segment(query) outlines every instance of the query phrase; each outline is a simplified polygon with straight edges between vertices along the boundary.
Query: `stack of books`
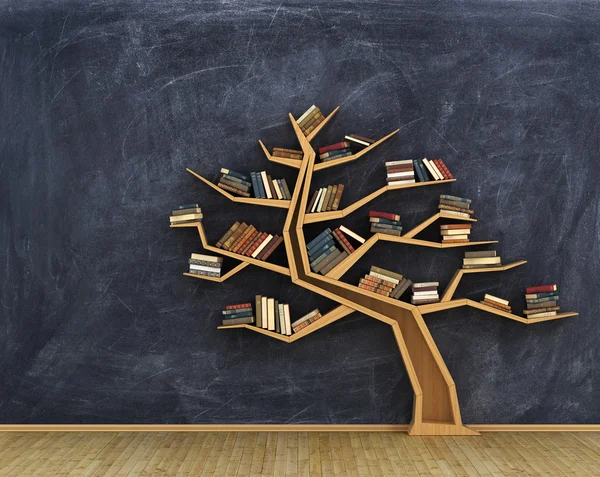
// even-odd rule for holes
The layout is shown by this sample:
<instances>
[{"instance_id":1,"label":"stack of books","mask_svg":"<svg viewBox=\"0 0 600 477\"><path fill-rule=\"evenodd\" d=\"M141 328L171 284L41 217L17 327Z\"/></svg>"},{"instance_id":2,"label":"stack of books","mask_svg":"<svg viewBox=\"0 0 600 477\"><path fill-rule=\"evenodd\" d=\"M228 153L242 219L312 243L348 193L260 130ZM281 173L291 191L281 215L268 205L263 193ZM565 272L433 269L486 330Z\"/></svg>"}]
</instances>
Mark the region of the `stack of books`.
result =
<instances>
[{"instance_id":1,"label":"stack of books","mask_svg":"<svg viewBox=\"0 0 600 477\"><path fill-rule=\"evenodd\" d=\"M221 276L221 269L223 262L223 258L221 257L192 253L189 262L189 273L193 274L218 278Z\"/></svg>"},{"instance_id":2,"label":"stack of books","mask_svg":"<svg viewBox=\"0 0 600 477\"><path fill-rule=\"evenodd\" d=\"M298 118L297 123L306 136L319 126L325 119L319 108L313 105Z\"/></svg>"},{"instance_id":3,"label":"stack of books","mask_svg":"<svg viewBox=\"0 0 600 477\"><path fill-rule=\"evenodd\" d=\"M470 241L469 239L472 225L469 223L461 223L459 224L444 224L440 225L440 232L442 239L442 243L465 243Z\"/></svg>"},{"instance_id":4,"label":"stack of books","mask_svg":"<svg viewBox=\"0 0 600 477\"><path fill-rule=\"evenodd\" d=\"M230 305L226 306L226 309L222 311L223 316L222 325L227 326L243 324L250 324L254 323L254 316L251 302L242 304L238 304Z\"/></svg>"},{"instance_id":5,"label":"stack of books","mask_svg":"<svg viewBox=\"0 0 600 477\"><path fill-rule=\"evenodd\" d=\"M391 235L401 236L402 229L402 225L400 221L400 215L385 212L373 211L369 211L369 220L372 233L379 233Z\"/></svg>"},{"instance_id":6,"label":"stack of books","mask_svg":"<svg viewBox=\"0 0 600 477\"><path fill-rule=\"evenodd\" d=\"M313 271L324 275L339 263L346 258L349 254L345 249L342 252L335 244L339 242L337 234L333 233L330 228L328 228L320 233L317 237L307 244L307 249L309 258L310 266Z\"/></svg>"},{"instance_id":7,"label":"stack of books","mask_svg":"<svg viewBox=\"0 0 600 477\"><path fill-rule=\"evenodd\" d=\"M347 135L346 134L345 139L361 146L363 146L367 147L374 143L376 141L375 140L362 136L354 134L350 134L352 135Z\"/></svg>"},{"instance_id":8,"label":"stack of books","mask_svg":"<svg viewBox=\"0 0 600 477\"><path fill-rule=\"evenodd\" d=\"M558 305L559 297L556 284L549 285L544 285L526 288L526 293L525 297L526 301L527 309L523 311L527 318L534 318L551 316L555 316L560 309Z\"/></svg>"},{"instance_id":9,"label":"stack of books","mask_svg":"<svg viewBox=\"0 0 600 477\"><path fill-rule=\"evenodd\" d=\"M256 198L282 200L291 200L291 194L285 179L273 179L265 170L260 172L250 172L253 192Z\"/></svg>"},{"instance_id":10,"label":"stack of books","mask_svg":"<svg viewBox=\"0 0 600 477\"><path fill-rule=\"evenodd\" d=\"M339 210L338 209L344 189L344 184L338 184L336 185L330 185L319 189L313 193L312 197L307 206L306 213L314 213Z\"/></svg>"},{"instance_id":11,"label":"stack of books","mask_svg":"<svg viewBox=\"0 0 600 477\"><path fill-rule=\"evenodd\" d=\"M414 169L419 182L424 182L441 180L454 178L443 161L440 159L430 160L426 159L421 159L413 160Z\"/></svg>"},{"instance_id":12,"label":"stack of books","mask_svg":"<svg viewBox=\"0 0 600 477\"><path fill-rule=\"evenodd\" d=\"M437 289L439 282L423 282L419 283L412 283L412 292L411 303L417 305L433 303L439 302L439 295Z\"/></svg>"},{"instance_id":13,"label":"stack of books","mask_svg":"<svg viewBox=\"0 0 600 477\"><path fill-rule=\"evenodd\" d=\"M465 252L462 269L490 268L498 267L502 266L501 257L496 255L496 250L490 250L486 251L475 251Z\"/></svg>"},{"instance_id":14,"label":"stack of books","mask_svg":"<svg viewBox=\"0 0 600 477\"><path fill-rule=\"evenodd\" d=\"M387 176L386 180L389 186L415 183L415 172L413 162L412 160L401 160L397 161L385 162Z\"/></svg>"},{"instance_id":15,"label":"stack of books","mask_svg":"<svg viewBox=\"0 0 600 477\"><path fill-rule=\"evenodd\" d=\"M255 295L256 321L256 326L268 330L288 336L292 335L292 330L289 304L284 304L273 298L259 295Z\"/></svg>"},{"instance_id":16,"label":"stack of books","mask_svg":"<svg viewBox=\"0 0 600 477\"><path fill-rule=\"evenodd\" d=\"M203 215L201 210L197 204L184 204L186 205L181 205L176 208L172 210L170 217L170 225L200 222L202 221Z\"/></svg>"},{"instance_id":17,"label":"stack of books","mask_svg":"<svg viewBox=\"0 0 600 477\"><path fill-rule=\"evenodd\" d=\"M302 150L297 150L282 148L274 147L272 151L272 156L276 157L292 159L301 160L303 159L304 154Z\"/></svg>"},{"instance_id":18,"label":"stack of books","mask_svg":"<svg viewBox=\"0 0 600 477\"><path fill-rule=\"evenodd\" d=\"M252 185L247 176L232 170L224 168L220 169L221 176L217 184L218 187L231 193L244 197L250 197L250 190Z\"/></svg>"},{"instance_id":19,"label":"stack of books","mask_svg":"<svg viewBox=\"0 0 600 477\"><path fill-rule=\"evenodd\" d=\"M235 222L231 228L217 242L216 247L260 260L266 260L283 241L283 237L278 235L271 234L257 230L253 225L249 225L244 222L243 223Z\"/></svg>"},{"instance_id":20,"label":"stack of books","mask_svg":"<svg viewBox=\"0 0 600 477\"><path fill-rule=\"evenodd\" d=\"M412 282L404 277L400 274L375 266L371 266L369 273L362 278L360 280L358 287L384 296L399 299L401 296L408 288Z\"/></svg>"},{"instance_id":21,"label":"stack of books","mask_svg":"<svg viewBox=\"0 0 600 477\"><path fill-rule=\"evenodd\" d=\"M353 154L353 153L350 147L350 142L344 141L333 144L319 148L319 158L324 162L349 156Z\"/></svg>"},{"instance_id":22,"label":"stack of books","mask_svg":"<svg viewBox=\"0 0 600 477\"><path fill-rule=\"evenodd\" d=\"M480 302L497 309L510 313L512 312L508 300L502 299L489 294L485 294L484 299Z\"/></svg>"},{"instance_id":23,"label":"stack of books","mask_svg":"<svg viewBox=\"0 0 600 477\"><path fill-rule=\"evenodd\" d=\"M447 195L440 195L440 199L438 209L442 210L446 215L450 215L454 217L465 218L472 218L474 212L471 208L472 200L455 196Z\"/></svg>"},{"instance_id":24,"label":"stack of books","mask_svg":"<svg viewBox=\"0 0 600 477\"><path fill-rule=\"evenodd\" d=\"M315 309L292 323L291 324L292 329L294 333L295 333L320 319L322 316L319 310Z\"/></svg>"}]
</instances>

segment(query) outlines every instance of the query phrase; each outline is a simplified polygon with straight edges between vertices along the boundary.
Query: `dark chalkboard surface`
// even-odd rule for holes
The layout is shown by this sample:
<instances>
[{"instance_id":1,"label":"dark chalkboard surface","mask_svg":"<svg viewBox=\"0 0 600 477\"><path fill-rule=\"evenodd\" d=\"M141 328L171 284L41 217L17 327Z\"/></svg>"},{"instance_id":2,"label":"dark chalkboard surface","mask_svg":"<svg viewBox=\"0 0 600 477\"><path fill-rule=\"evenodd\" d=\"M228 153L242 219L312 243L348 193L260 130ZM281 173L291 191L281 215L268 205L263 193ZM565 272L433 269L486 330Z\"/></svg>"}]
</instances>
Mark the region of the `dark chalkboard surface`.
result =
<instances>
[{"instance_id":1,"label":"dark chalkboard surface","mask_svg":"<svg viewBox=\"0 0 600 477\"><path fill-rule=\"evenodd\" d=\"M505 273L467 276L456 293L478 300L485 291L507 298L520 310L525 286L557 281L564 309L582 313L576 318L527 326L473 309L455 309L426 319L456 382L464 423L600 423L600 376L598 370L599 248L599 141L600 81L597 2L331 2L57 1L3 1L0 13L0 250L0 350L0 422L9 423L406 423L411 415L412 391L390 328L357 313L290 345L244 330L217 331L220 310L225 304L251 300L256 292L288 300L296 317L315 307L328 311L334 304L267 271L250 267L221 285L181 276L191 252L202 252L195 230L168 229L169 209L180 203L200 202L213 244L237 218L271 231L280 231L286 211L232 203L184 171L187 166L215 180L221 166L243 171L266 169L294 184L296 171L267 162L257 142L283 147L297 146L286 113L300 114L313 103L327 113L339 104L342 110L313 143L317 146L337 141L350 132L378 138L399 127L402 131L379 149L352 164L318 173L315 184L346 183L344 206L384 185L384 160L442 156L458 180L454 184L387 193L371 207L400 213L407 229L434 213L440 192L472 197L478 219L473 239L497 239L505 262L526 258L529 264ZM436 250L397 244L377 244L343 279L352 284L372 265L390 265L415 281L438 280L443 288L461 262L462 250ZM368 236L367 205L342 222ZM324 223L305 227L308 238L324 228ZM273 261L286 263L281 252Z\"/></svg>"}]
</instances>

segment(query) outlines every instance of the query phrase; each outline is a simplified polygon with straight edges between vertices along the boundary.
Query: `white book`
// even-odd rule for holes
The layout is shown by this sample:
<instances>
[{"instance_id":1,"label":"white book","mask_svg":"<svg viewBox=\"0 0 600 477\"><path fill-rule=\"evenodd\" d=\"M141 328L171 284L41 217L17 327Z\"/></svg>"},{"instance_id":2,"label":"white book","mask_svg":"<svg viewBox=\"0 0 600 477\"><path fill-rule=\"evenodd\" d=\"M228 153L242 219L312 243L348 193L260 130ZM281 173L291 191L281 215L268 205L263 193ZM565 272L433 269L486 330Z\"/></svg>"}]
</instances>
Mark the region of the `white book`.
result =
<instances>
[{"instance_id":1,"label":"white book","mask_svg":"<svg viewBox=\"0 0 600 477\"><path fill-rule=\"evenodd\" d=\"M371 276L376 277L374 278L379 278L383 280L397 284L401 281L400 280L375 272L372 271L368 274Z\"/></svg>"},{"instance_id":2,"label":"white book","mask_svg":"<svg viewBox=\"0 0 600 477\"><path fill-rule=\"evenodd\" d=\"M412 293L414 297L424 298L428 297L435 298L439 297L438 292L436 291L413 291Z\"/></svg>"},{"instance_id":3,"label":"white book","mask_svg":"<svg viewBox=\"0 0 600 477\"><path fill-rule=\"evenodd\" d=\"M441 235L443 236L464 235L468 235L471 233L471 229L444 229L446 230L441 230Z\"/></svg>"},{"instance_id":4,"label":"white book","mask_svg":"<svg viewBox=\"0 0 600 477\"><path fill-rule=\"evenodd\" d=\"M394 161L386 162L385 165L386 167L393 166L410 164L414 164L412 160L400 160L398 161Z\"/></svg>"},{"instance_id":5,"label":"white book","mask_svg":"<svg viewBox=\"0 0 600 477\"><path fill-rule=\"evenodd\" d=\"M272 199L273 198L270 189L267 176L266 171L261 171L260 173L264 186L265 194L268 199Z\"/></svg>"},{"instance_id":6,"label":"white book","mask_svg":"<svg viewBox=\"0 0 600 477\"><path fill-rule=\"evenodd\" d=\"M463 264L466 265L479 265L500 264L501 262L501 257L484 257L482 258L464 258L463 260Z\"/></svg>"},{"instance_id":7,"label":"white book","mask_svg":"<svg viewBox=\"0 0 600 477\"><path fill-rule=\"evenodd\" d=\"M318 192L317 197L311 209L311 213L315 213L317 208L320 201L321 196L323 192L323 191L322 187Z\"/></svg>"},{"instance_id":8,"label":"white book","mask_svg":"<svg viewBox=\"0 0 600 477\"><path fill-rule=\"evenodd\" d=\"M339 227L340 230L356 240L361 243L361 244L365 242L365 239L350 230L341 224Z\"/></svg>"},{"instance_id":9,"label":"white book","mask_svg":"<svg viewBox=\"0 0 600 477\"><path fill-rule=\"evenodd\" d=\"M395 173L387 174L387 177L390 178L400 178L410 176L414 176L414 170L410 171L398 172Z\"/></svg>"},{"instance_id":10,"label":"white book","mask_svg":"<svg viewBox=\"0 0 600 477\"><path fill-rule=\"evenodd\" d=\"M298 123L299 123L305 119L307 117L317 108L315 107L317 106L313 105L295 121Z\"/></svg>"},{"instance_id":11,"label":"white book","mask_svg":"<svg viewBox=\"0 0 600 477\"><path fill-rule=\"evenodd\" d=\"M289 308L289 304L285 304L284 307L284 311L285 325L286 335L291 336L292 332L291 325L291 318Z\"/></svg>"},{"instance_id":12,"label":"white book","mask_svg":"<svg viewBox=\"0 0 600 477\"><path fill-rule=\"evenodd\" d=\"M278 183L276 179L272 179L272 182L274 186L276 194L277 194L277 197L280 201L283 197L283 195L281 191Z\"/></svg>"},{"instance_id":13,"label":"white book","mask_svg":"<svg viewBox=\"0 0 600 477\"><path fill-rule=\"evenodd\" d=\"M285 316L284 305L282 304L278 304L278 313L280 328L280 333L286 335Z\"/></svg>"},{"instance_id":14,"label":"white book","mask_svg":"<svg viewBox=\"0 0 600 477\"><path fill-rule=\"evenodd\" d=\"M268 325L268 310L267 297L262 296L264 297L261 297L261 307L262 327L263 329L267 329Z\"/></svg>"},{"instance_id":15,"label":"white book","mask_svg":"<svg viewBox=\"0 0 600 477\"><path fill-rule=\"evenodd\" d=\"M400 180L388 182L387 186L403 185L408 184L412 184L416 182L415 179L411 179L409 180Z\"/></svg>"},{"instance_id":16,"label":"white book","mask_svg":"<svg viewBox=\"0 0 600 477\"><path fill-rule=\"evenodd\" d=\"M543 317L556 316L558 312L554 311L550 311L552 312L546 312L531 314L525 316L528 318L534 318Z\"/></svg>"},{"instance_id":17,"label":"white book","mask_svg":"<svg viewBox=\"0 0 600 477\"><path fill-rule=\"evenodd\" d=\"M436 163L432 161L429 161L431 166L434 168L437 173L440 180L444 180L444 176L441 172Z\"/></svg>"},{"instance_id":18,"label":"white book","mask_svg":"<svg viewBox=\"0 0 600 477\"><path fill-rule=\"evenodd\" d=\"M440 212L442 217L446 216L446 217L450 216L464 218L470 219L472 217L469 214L455 211L441 209Z\"/></svg>"},{"instance_id":19,"label":"white book","mask_svg":"<svg viewBox=\"0 0 600 477\"><path fill-rule=\"evenodd\" d=\"M327 192L327 188L322 188L322 192L318 208L317 207L317 212L322 212L323 210L323 206L325 198Z\"/></svg>"},{"instance_id":20,"label":"white book","mask_svg":"<svg viewBox=\"0 0 600 477\"><path fill-rule=\"evenodd\" d=\"M507 306L509 305L509 301L504 299L499 298L492 295L486 294L484 295L484 299L488 299L488 300L502 304Z\"/></svg>"},{"instance_id":21,"label":"white book","mask_svg":"<svg viewBox=\"0 0 600 477\"><path fill-rule=\"evenodd\" d=\"M267 329L271 331L275 331L275 302L274 298L267 298L267 322L268 324Z\"/></svg>"},{"instance_id":22,"label":"white book","mask_svg":"<svg viewBox=\"0 0 600 477\"><path fill-rule=\"evenodd\" d=\"M462 234L458 235L445 235L441 238L443 238L443 242L445 240L465 240L469 238L469 235L467 234Z\"/></svg>"},{"instance_id":23,"label":"white book","mask_svg":"<svg viewBox=\"0 0 600 477\"><path fill-rule=\"evenodd\" d=\"M252 258L256 258L259 254L265 247L273 238L273 235L271 234L270 233L267 237L260 245L252 254Z\"/></svg>"},{"instance_id":24,"label":"white book","mask_svg":"<svg viewBox=\"0 0 600 477\"><path fill-rule=\"evenodd\" d=\"M422 282L420 283L413 283L412 286L413 289L418 288L428 287L435 286L439 286L439 282Z\"/></svg>"},{"instance_id":25,"label":"white book","mask_svg":"<svg viewBox=\"0 0 600 477\"><path fill-rule=\"evenodd\" d=\"M191 270L196 270L212 272L216 273L220 273L220 268L213 267L201 265L191 264L189 266L190 271Z\"/></svg>"},{"instance_id":26,"label":"white book","mask_svg":"<svg viewBox=\"0 0 600 477\"><path fill-rule=\"evenodd\" d=\"M355 138L351 136L346 135L345 138L346 139L350 141L352 141L362 145L369 146L371 145L371 143Z\"/></svg>"},{"instance_id":27,"label":"white book","mask_svg":"<svg viewBox=\"0 0 600 477\"><path fill-rule=\"evenodd\" d=\"M319 309L315 309L297 320L295 322L291 323L291 327L293 328L315 316L319 313Z\"/></svg>"},{"instance_id":28,"label":"white book","mask_svg":"<svg viewBox=\"0 0 600 477\"><path fill-rule=\"evenodd\" d=\"M193 214L188 214L182 215L170 216L170 223L175 222L191 220L198 219L202 219L204 214L200 213L195 213Z\"/></svg>"},{"instance_id":29,"label":"white book","mask_svg":"<svg viewBox=\"0 0 600 477\"><path fill-rule=\"evenodd\" d=\"M432 163L430 163L430 161L425 158L424 158L422 162L426 167L434 179L435 180L440 180L440 178L438 175L437 170L432 167Z\"/></svg>"},{"instance_id":30,"label":"white book","mask_svg":"<svg viewBox=\"0 0 600 477\"><path fill-rule=\"evenodd\" d=\"M201 254L193 253L191 255L191 259L198 260L209 261L217 263L221 263L223 262L223 258L222 257L218 257Z\"/></svg>"}]
</instances>

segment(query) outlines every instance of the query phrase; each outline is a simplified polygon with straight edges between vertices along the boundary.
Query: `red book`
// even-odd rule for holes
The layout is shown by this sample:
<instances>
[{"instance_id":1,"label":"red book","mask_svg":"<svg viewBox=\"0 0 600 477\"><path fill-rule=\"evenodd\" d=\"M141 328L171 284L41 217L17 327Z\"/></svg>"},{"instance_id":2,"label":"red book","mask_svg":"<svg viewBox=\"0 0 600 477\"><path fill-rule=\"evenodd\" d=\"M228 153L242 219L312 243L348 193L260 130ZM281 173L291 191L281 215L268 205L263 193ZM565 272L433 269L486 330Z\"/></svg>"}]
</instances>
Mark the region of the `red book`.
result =
<instances>
[{"instance_id":1,"label":"red book","mask_svg":"<svg viewBox=\"0 0 600 477\"><path fill-rule=\"evenodd\" d=\"M381 218L393 221L397 221L401 220L399 215L383 212L373 211L369 211L369 217L372 217Z\"/></svg>"},{"instance_id":2,"label":"red book","mask_svg":"<svg viewBox=\"0 0 600 477\"><path fill-rule=\"evenodd\" d=\"M350 252L351 253L355 251L355 249L350 243L346 237L339 229L339 228L334 229L334 234L340 238L348 248Z\"/></svg>"},{"instance_id":3,"label":"red book","mask_svg":"<svg viewBox=\"0 0 600 477\"><path fill-rule=\"evenodd\" d=\"M442 166L444 170L445 175L449 176L448 177L448 179L452 179L454 178L443 161L444 160L438 159L439 162Z\"/></svg>"},{"instance_id":4,"label":"red book","mask_svg":"<svg viewBox=\"0 0 600 477\"><path fill-rule=\"evenodd\" d=\"M319 148L319 154L323 154L330 151L334 150L347 148L350 147L350 143L344 141L338 143Z\"/></svg>"},{"instance_id":5,"label":"red book","mask_svg":"<svg viewBox=\"0 0 600 477\"><path fill-rule=\"evenodd\" d=\"M260 237L245 254L247 256L251 256L251 255L260 245L267 237L269 234L265 232L260 236Z\"/></svg>"},{"instance_id":6,"label":"red book","mask_svg":"<svg viewBox=\"0 0 600 477\"><path fill-rule=\"evenodd\" d=\"M443 177L443 179L449 179L448 173L446 172L446 168L442 165L441 160L437 159L434 159L433 162L438 168Z\"/></svg>"},{"instance_id":7,"label":"red book","mask_svg":"<svg viewBox=\"0 0 600 477\"><path fill-rule=\"evenodd\" d=\"M553 292L557 290L557 286L556 284L553 284L549 285L545 285L530 287L526 288L526 293L528 294L543 293L548 293Z\"/></svg>"},{"instance_id":8,"label":"red book","mask_svg":"<svg viewBox=\"0 0 600 477\"><path fill-rule=\"evenodd\" d=\"M249 303L242 303L244 304L240 304L230 305L226 306L226 310L231 310L245 308L251 308L253 304Z\"/></svg>"}]
</instances>

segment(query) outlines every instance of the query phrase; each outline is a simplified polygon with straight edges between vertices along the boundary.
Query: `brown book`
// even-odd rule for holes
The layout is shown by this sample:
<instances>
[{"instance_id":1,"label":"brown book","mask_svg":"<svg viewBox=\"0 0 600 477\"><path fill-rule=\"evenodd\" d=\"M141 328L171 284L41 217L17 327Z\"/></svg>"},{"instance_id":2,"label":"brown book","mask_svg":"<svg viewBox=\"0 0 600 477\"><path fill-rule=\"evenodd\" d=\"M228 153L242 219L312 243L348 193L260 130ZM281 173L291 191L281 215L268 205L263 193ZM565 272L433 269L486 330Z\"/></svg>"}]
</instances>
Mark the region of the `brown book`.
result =
<instances>
[{"instance_id":1,"label":"brown book","mask_svg":"<svg viewBox=\"0 0 600 477\"><path fill-rule=\"evenodd\" d=\"M332 189L332 187L333 186L329 185L326 190L324 199L321 207L320 208L320 212L324 212L326 211L326 207L329 201L329 199L331 195Z\"/></svg>"},{"instance_id":2,"label":"brown book","mask_svg":"<svg viewBox=\"0 0 600 477\"><path fill-rule=\"evenodd\" d=\"M354 246L350 243L346 236L343 234L339 228L336 228L334 231L344 242L349 249L351 254L352 252L356 251L355 250Z\"/></svg>"},{"instance_id":3,"label":"brown book","mask_svg":"<svg viewBox=\"0 0 600 477\"><path fill-rule=\"evenodd\" d=\"M314 266L313 271L318 273L319 272L333 260L335 259L341 254L340 250L336 248L336 249L323 259Z\"/></svg>"},{"instance_id":4,"label":"brown book","mask_svg":"<svg viewBox=\"0 0 600 477\"><path fill-rule=\"evenodd\" d=\"M302 159L304 154L300 153L301 154L287 152L285 151L275 151L274 149L273 154L274 157L279 157L293 159Z\"/></svg>"},{"instance_id":5,"label":"brown book","mask_svg":"<svg viewBox=\"0 0 600 477\"><path fill-rule=\"evenodd\" d=\"M297 150L285 148L274 147L273 150L273 154L274 156L276 151L287 152L292 154L303 155L303 151L301 150Z\"/></svg>"},{"instance_id":6,"label":"brown book","mask_svg":"<svg viewBox=\"0 0 600 477\"><path fill-rule=\"evenodd\" d=\"M347 257L348 257L348 254L344 251L345 252L341 252L339 256L333 260L331 262L321 269L319 273L323 275L325 275L341 262Z\"/></svg>"},{"instance_id":7,"label":"brown book","mask_svg":"<svg viewBox=\"0 0 600 477\"><path fill-rule=\"evenodd\" d=\"M385 296L389 296L389 292L388 292L384 290L379 290L375 287L370 286L362 283L359 283L358 287L365 290Z\"/></svg>"},{"instance_id":8,"label":"brown book","mask_svg":"<svg viewBox=\"0 0 600 477\"><path fill-rule=\"evenodd\" d=\"M487 300L482 300L481 303L499 310L504 311L508 313L511 313L512 311L510 307L505 307L500 304Z\"/></svg>"},{"instance_id":9,"label":"brown book","mask_svg":"<svg viewBox=\"0 0 600 477\"><path fill-rule=\"evenodd\" d=\"M275 250L283 241L283 237L280 236L276 236L278 240L272 240L273 244L268 246L268 250L266 254L262 255L263 256L259 259L265 261L266 261L269 257Z\"/></svg>"},{"instance_id":10,"label":"brown book","mask_svg":"<svg viewBox=\"0 0 600 477\"><path fill-rule=\"evenodd\" d=\"M365 278L361 278L359 282L365 284L369 286L375 287L378 289L382 289L391 293L394 287L389 286L382 284L376 284Z\"/></svg>"},{"instance_id":11,"label":"brown book","mask_svg":"<svg viewBox=\"0 0 600 477\"><path fill-rule=\"evenodd\" d=\"M457 207L447 205L440 203L438 207L440 209L445 210L449 210L459 212L466 213L470 215L474 214L474 210L464 209Z\"/></svg>"},{"instance_id":12,"label":"brown book","mask_svg":"<svg viewBox=\"0 0 600 477\"><path fill-rule=\"evenodd\" d=\"M248 192L244 192L234 187L228 185L221 182L220 182L216 185L220 188L229 192L245 197L250 197L250 195Z\"/></svg>"},{"instance_id":13,"label":"brown book","mask_svg":"<svg viewBox=\"0 0 600 477\"><path fill-rule=\"evenodd\" d=\"M218 181L221 183L227 185L236 189L243 192L248 192L250 188L247 186L238 182L233 181L223 178L222 178Z\"/></svg>"},{"instance_id":14,"label":"brown book","mask_svg":"<svg viewBox=\"0 0 600 477\"><path fill-rule=\"evenodd\" d=\"M416 289L413 285L412 290L415 291L419 292L424 291L437 291L438 287L436 286L420 287L416 287Z\"/></svg>"},{"instance_id":15,"label":"brown book","mask_svg":"<svg viewBox=\"0 0 600 477\"><path fill-rule=\"evenodd\" d=\"M471 241L468 239L452 239L450 240L443 240L442 244L457 243L468 243Z\"/></svg>"},{"instance_id":16,"label":"brown book","mask_svg":"<svg viewBox=\"0 0 600 477\"><path fill-rule=\"evenodd\" d=\"M319 112L318 116L316 118L311 125L304 129L305 136L309 134L319 126L325 119L325 118L322 113Z\"/></svg>"},{"instance_id":17,"label":"brown book","mask_svg":"<svg viewBox=\"0 0 600 477\"><path fill-rule=\"evenodd\" d=\"M248 226L244 221L231 236L223 245L224 249L229 250L231 246L238 238L242 233L244 233Z\"/></svg>"},{"instance_id":18,"label":"brown book","mask_svg":"<svg viewBox=\"0 0 600 477\"><path fill-rule=\"evenodd\" d=\"M288 187L287 183L285 179L281 179L281 184L283 188L283 192L285 193L287 200L291 200L292 198L292 196Z\"/></svg>"},{"instance_id":19,"label":"brown book","mask_svg":"<svg viewBox=\"0 0 600 477\"><path fill-rule=\"evenodd\" d=\"M261 251L256 257L256 259L261 260L263 260L263 257L266 255L269 250L280 237L279 235L275 234Z\"/></svg>"},{"instance_id":20,"label":"brown book","mask_svg":"<svg viewBox=\"0 0 600 477\"><path fill-rule=\"evenodd\" d=\"M332 210L332 206L336 196L338 187L337 185L333 185L331 190L331 194L328 200L326 211L330 211Z\"/></svg>"},{"instance_id":21,"label":"brown book","mask_svg":"<svg viewBox=\"0 0 600 477\"><path fill-rule=\"evenodd\" d=\"M320 113L320 109L317 107L312 111L304 118L299 122L298 123L298 124L302 129Z\"/></svg>"},{"instance_id":22,"label":"brown book","mask_svg":"<svg viewBox=\"0 0 600 477\"><path fill-rule=\"evenodd\" d=\"M366 274L363 278L363 279L373 283L372 284L374 285L384 285L391 288L395 287L396 284L392 282L373 276L369 274Z\"/></svg>"},{"instance_id":23,"label":"brown book","mask_svg":"<svg viewBox=\"0 0 600 477\"><path fill-rule=\"evenodd\" d=\"M216 244L216 247L219 248L224 244L226 240L228 240L231 236L237 229L240 225L240 224L237 220L230 228L219 240Z\"/></svg>"},{"instance_id":24,"label":"brown book","mask_svg":"<svg viewBox=\"0 0 600 477\"><path fill-rule=\"evenodd\" d=\"M342 184L337 184L337 189L334 200L332 204L331 210L333 211L338 210L344 190L344 185Z\"/></svg>"},{"instance_id":25,"label":"brown book","mask_svg":"<svg viewBox=\"0 0 600 477\"><path fill-rule=\"evenodd\" d=\"M277 200L278 198L278 196L274 187L272 177L268 174L267 173L267 178L268 184L265 184L265 187L268 186L271 192L272 196L273 199Z\"/></svg>"},{"instance_id":26,"label":"brown book","mask_svg":"<svg viewBox=\"0 0 600 477\"><path fill-rule=\"evenodd\" d=\"M268 236L269 234L265 232L264 232L257 238L259 239L255 240L251 247L246 251L245 255L247 256L251 256L253 252L257 249Z\"/></svg>"},{"instance_id":27,"label":"brown book","mask_svg":"<svg viewBox=\"0 0 600 477\"><path fill-rule=\"evenodd\" d=\"M233 242L229 248L229 250L235 253L237 249L249 236L256 229L253 225L249 225L243 233Z\"/></svg>"},{"instance_id":28,"label":"brown book","mask_svg":"<svg viewBox=\"0 0 600 477\"><path fill-rule=\"evenodd\" d=\"M470 205L464 202L448 200L446 199L440 199L438 203L442 204L459 208L460 209L469 209Z\"/></svg>"},{"instance_id":29,"label":"brown book","mask_svg":"<svg viewBox=\"0 0 600 477\"><path fill-rule=\"evenodd\" d=\"M393 182L406 180L410 180L415 178L415 175L413 174L411 175L399 177L386 177L386 182Z\"/></svg>"},{"instance_id":30,"label":"brown book","mask_svg":"<svg viewBox=\"0 0 600 477\"><path fill-rule=\"evenodd\" d=\"M397 236L402 236L402 232L401 230L385 228L377 227L376 225L378 224L372 224L371 229L370 228L371 233L378 233Z\"/></svg>"},{"instance_id":31,"label":"brown book","mask_svg":"<svg viewBox=\"0 0 600 477\"><path fill-rule=\"evenodd\" d=\"M300 126L302 130L305 130L312 126L320 115L321 114L319 110L315 110L311 115L306 118Z\"/></svg>"},{"instance_id":32,"label":"brown book","mask_svg":"<svg viewBox=\"0 0 600 477\"><path fill-rule=\"evenodd\" d=\"M313 195L308 205L305 213L310 213L310 212L319 193L319 190L315 190Z\"/></svg>"},{"instance_id":33,"label":"brown book","mask_svg":"<svg viewBox=\"0 0 600 477\"><path fill-rule=\"evenodd\" d=\"M337 242L339 243L343 250L350 254L351 252L350 250L344 242L335 232L335 229L332 234L332 235Z\"/></svg>"},{"instance_id":34,"label":"brown book","mask_svg":"<svg viewBox=\"0 0 600 477\"><path fill-rule=\"evenodd\" d=\"M258 235L262 233L254 228L250 231L250 233L245 234L244 238L238 242L238 245L233 248L233 252L242 254L242 252L253 239Z\"/></svg>"},{"instance_id":35,"label":"brown book","mask_svg":"<svg viewBox=\"0 0 600 477\"><path fill-rule=\"evenodd\" d=\"M546 307L552 307L557 306L557 301L555 300L553 301L549 301L537 303L527 303L527 309L531 310L538 309Z\"/></svg>"},{"instance_id":36,"label":"brown book","mask_svg":"<svg viewBox=\"0 0 600 477\"><path fill-rule=\"evenodd\" d=\"M463 229L470 229L472 228L472 224L468 223L470 224L446 224L440 225L440 229L442 230Z\"/></svg>"},{"instance_id":37,"label":"brown book","mask_svg":"<svg viewBox=\"0 0 600 477\"><path fill-rule=\"evenodd\" d=\"M243 248L240 249L239 253L245 256L247 252L252 246L260 237L262 234L261 232L257 230L253 235L253 237L249 239L246 243Z\"/></svg>"},{"instance_id":38,"label":"brown book","mask_svg":"<svg viewBox=\"0 0 600 477\"><path fill-rule=\"evenodd\" d=\"M553 307L548 307L533 309L528 309L522 311L526 315L547 312L557 311L561 310L559 306L551 306Z\"/></svg>"},{"instance_id":39,"label":"brown book","mask_svg":"<svg viewBox=\"0 0 600 477\"><path fill-rule=\"evenodd\" d=\"M386 171L388 174L400 172L405 172L412 171L414 170L414 166L409 164L405 165L399 165L386 167Z\"/></svg>"},{"instance_id":40,"label":"brown book","mask_svg":"<svg viewBox=\"0 0 600 477\"><path fill-rule=\"evenodd\" d=\"M375 142L375 140L358 135L354 134L351 134L350 136L357 139L362 140L362 141L371 143L371 144Z\"/></svg>"}]
</instances>

